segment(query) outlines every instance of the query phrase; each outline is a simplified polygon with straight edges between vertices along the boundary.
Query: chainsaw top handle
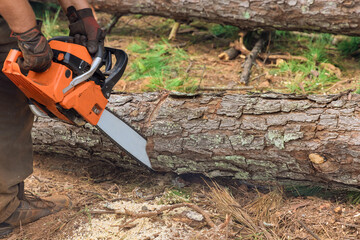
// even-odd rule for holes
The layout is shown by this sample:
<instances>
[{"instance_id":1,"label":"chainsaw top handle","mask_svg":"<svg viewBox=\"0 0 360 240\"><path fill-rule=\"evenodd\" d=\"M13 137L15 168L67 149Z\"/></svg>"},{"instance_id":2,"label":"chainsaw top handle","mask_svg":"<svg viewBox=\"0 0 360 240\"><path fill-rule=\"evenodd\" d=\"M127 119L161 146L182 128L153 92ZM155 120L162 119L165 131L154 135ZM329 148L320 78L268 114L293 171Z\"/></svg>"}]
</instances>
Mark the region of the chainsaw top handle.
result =
<instances>
[{"instance_id":1,"label":"chainsaw top handle","mask_svg":"<svg viewBox=\"0 0 360 240\"><path fill-rule=\"evenodd\" d=\"M105 98L109 98L112 90L115 85L120 79L124 72L127 65L128 60L128 56L123 50L106 47L99 45L98 51L94 57L90 68L88 71L74 78L69 85L62 91L65 93L80 83L87 80L98 70L103 66L105 66L105 70L103 73L106 78L103 83L101 87L102 92ZM48 41L54 40L66 42L71 42L74 38L67 36L62 36L58 37L54 37ZM113 64L113 60L115 60L115 64Z\"/></svg>"},{"instance_id":2,"label":"chainsaw top handle","mask_svg":"<svg viewBox=\"0 0 360 240\"><path fill-rule=\"evenodd\" d=\"M105 66L105 70L104 75L107 76L101 89L103 94L106 98L109 98L112 90L115 85L119 80L123 74L127 65L128 60L128 56L127 55L123 50L106 47L105 48L105 53L103 59L103 63ZM114 65L113 64L113 58L114 56L116 61Z\"/></svg>"}]
</instances>

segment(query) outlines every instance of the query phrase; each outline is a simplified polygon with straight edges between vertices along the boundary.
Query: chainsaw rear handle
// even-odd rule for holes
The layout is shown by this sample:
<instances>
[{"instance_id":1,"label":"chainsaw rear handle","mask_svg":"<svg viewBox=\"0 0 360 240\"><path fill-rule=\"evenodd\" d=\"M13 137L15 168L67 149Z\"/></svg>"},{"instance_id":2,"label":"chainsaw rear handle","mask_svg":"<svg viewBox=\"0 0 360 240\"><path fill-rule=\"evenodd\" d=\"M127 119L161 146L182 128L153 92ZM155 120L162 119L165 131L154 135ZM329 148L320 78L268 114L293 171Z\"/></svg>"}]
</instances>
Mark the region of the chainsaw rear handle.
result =
<instances>
[{"instance_id":1,"label":"chainsaw rear handle","mask_svg":"<svg viewBox=\"0 0 360 240\"><path fill-rule=\"evenodd\" d=\"M128 60L128 56L127 55L123 50L106 47L105 48L105 53L103 59L103 63L105 66L105 70L104 75L107 76L101 89L104 96L108 99L110 96L112 89L122 76L124 72L127 65ZM114 65L113 64L112 60L113 56L115 57L116 61Z\"/></svg>"}]
</instances>

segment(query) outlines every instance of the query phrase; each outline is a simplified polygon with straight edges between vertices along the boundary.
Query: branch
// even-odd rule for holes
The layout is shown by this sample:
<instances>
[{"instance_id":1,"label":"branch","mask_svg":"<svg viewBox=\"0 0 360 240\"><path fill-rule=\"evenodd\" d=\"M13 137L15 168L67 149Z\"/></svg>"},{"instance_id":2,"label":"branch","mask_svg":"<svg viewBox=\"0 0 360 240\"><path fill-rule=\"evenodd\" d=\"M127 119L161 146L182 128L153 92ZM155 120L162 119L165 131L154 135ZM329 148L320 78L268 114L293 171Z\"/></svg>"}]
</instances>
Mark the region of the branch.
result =
<instances>
[{"instance_id":1,"label":"branch","mask_svg":"<svg viewBox=\"0 0 360 240\"><path fill-rule=\"evenodd\" d=\"M240 78L240 82L246 85L250 84L249 83L249 78L251 74L251 69L253 65L253 64L262 48L266 40L266 37L267 33L263 33L260 38L256 43L254 47L248 56L244 64L244 69L242 73Z\"/></svg>"}]
</instances>

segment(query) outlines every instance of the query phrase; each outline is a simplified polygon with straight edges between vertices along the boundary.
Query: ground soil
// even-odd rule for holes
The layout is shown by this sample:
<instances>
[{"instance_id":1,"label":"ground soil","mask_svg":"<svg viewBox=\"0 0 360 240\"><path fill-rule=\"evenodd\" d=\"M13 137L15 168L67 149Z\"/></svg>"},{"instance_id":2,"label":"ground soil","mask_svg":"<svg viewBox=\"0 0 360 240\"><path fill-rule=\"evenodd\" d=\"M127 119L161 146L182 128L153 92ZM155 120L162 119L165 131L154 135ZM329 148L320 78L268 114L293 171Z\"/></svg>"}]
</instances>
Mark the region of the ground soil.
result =
<instances>
[{"instance_id":1,"label":"ground soil","mask_svg":"<svg viewBox=\"0 0 360 240\"><path fill-rule=\"evenodd\" d=\"M254 186L249 183L224 179L216 179L210 180L198 175L186 176L178 176L171 173L129 172L101 162L92 162L86 159L70 159L59 156L43 156L35 155L34 172L26 181L25 185L28 192L40 197L44 197L56 194L66 195L72 199L72 207L16 229L7 239L140 239L144 240L157 239L360 239L360 206L348 203L347 193L338 196L334 193L320 197L308 196L296 196L286 188L271 186ZM232 40L213 38L209 41L202 37L180 34L172 44L182 47L191 55L191 68L188 74L200 80L199 86L206 87L224 88L239 86L239 76L244 60L240 57L232 61L223 61L218 59L218 54L227 49ZM106 45L123 49L140 38L152 43L167 35L170 30L166 18L128 16L121 19L107 39ZM255 66L250 84L256 91L273 90L283 90L282 79L269 79L261 67ZM145 88L146 82L140 80L132 82L121 80L116 87L116 91L138 92ZM214 198L215 181L222 191L220 195L225 199L226 192L230 193L234 202L224 206L220 199ZM333 88L338 91L354 87L354 82L346 79L352 79L355 73L347 73L341 84ZM185 204L173 210L155 213L158 209L180 203ZM98 17L103 26L109 22L109 16L100 14ZM245 223L254 222L255 231ZM191 203L198 208L191 207L186 203ZM239 213L246 219L240 220ZM130 62L134 57L130 55Z\"/></svg>"},{"instance_id":2,"label":"ground soil","mask_svg":"<svg viewBox=\"0 0 360 240\"><path fill-rule=\"evenodd\" d=\"M87 160L64 158L60 156L41 156L35 155L34 172L25 182L26 189L33 194L42 197L58 194L66 195L71 198L72 204L71 208L43 218L35 222L16 229L8 239L156 239L315 239L314 235L319 239L360 239L360 206L343 202L334 196L329 199L314 197L298 197L290 196L286 193L270 191L267 187L256 187L244 182L232 181L224 179L211 180L198 176L178 176L168 173L131 172L122 170L101 162L91 162ZM232 194L238 208L249 213L249 217L261 230L257 232L250 232L236 217L236 212L229 212L215 199L210 186L215 182ZM215 227L210 227L202 215L191 208L183 206L156 216L139 218L126 214L129 210L133 213L149 213L166 206L177 204L183 202L189 202L201 208L214 222ZM226 220L226 214L233 216L228 224L222 225ZM119 214L104 214L115 210ZM264 209L269 210L267 215L262 214ZM273 237L266 238L265 231ZM260 200L261 206L255 204ZM275 198L279 201L270 201ZM180 192L183 194L171 194Z\"/></svg>"}]
</instances>

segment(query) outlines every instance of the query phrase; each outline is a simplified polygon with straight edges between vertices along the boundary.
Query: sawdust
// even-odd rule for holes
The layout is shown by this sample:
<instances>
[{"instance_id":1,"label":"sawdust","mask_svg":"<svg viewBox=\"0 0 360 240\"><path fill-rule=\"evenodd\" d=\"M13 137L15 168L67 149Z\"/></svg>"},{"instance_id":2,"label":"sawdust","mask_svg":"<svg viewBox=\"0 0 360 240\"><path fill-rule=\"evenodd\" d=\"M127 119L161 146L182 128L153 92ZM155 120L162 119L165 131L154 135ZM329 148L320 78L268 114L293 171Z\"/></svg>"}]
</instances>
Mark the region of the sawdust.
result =
<instances>
[{"instance_id":1,"label":"sawdust","mask_svg":"<svg viewBox=\"0 0 360 240\"><path fill-rule=\"evenodd\" d=\"M193 229L184 223L172 221L172 217L177 214L189 210L185 208L180 208L163 215L161 221L154 221L154 219L144 218L137 219L131 223L130 227L120 228L126 220L126 217L122 217L112 214L103 214L93 217L84 223L81 221L77 223L80 227L72 233L74 234L67 238L68 240L73 239L130 239L147 239L145 238L154 239L189 239L193 233ZM110 209L114 209L119 210L125 213L125 209L136 212L143 211L140 209L156 210L166 205L157 205L144 203L142 204L126 201L122 201L118 202L101 204Z\"/></svg>"}]
</instances>

